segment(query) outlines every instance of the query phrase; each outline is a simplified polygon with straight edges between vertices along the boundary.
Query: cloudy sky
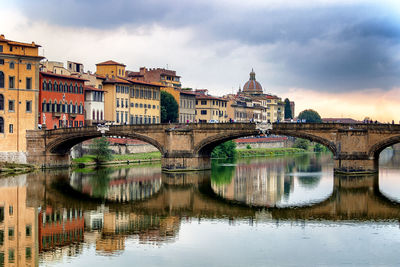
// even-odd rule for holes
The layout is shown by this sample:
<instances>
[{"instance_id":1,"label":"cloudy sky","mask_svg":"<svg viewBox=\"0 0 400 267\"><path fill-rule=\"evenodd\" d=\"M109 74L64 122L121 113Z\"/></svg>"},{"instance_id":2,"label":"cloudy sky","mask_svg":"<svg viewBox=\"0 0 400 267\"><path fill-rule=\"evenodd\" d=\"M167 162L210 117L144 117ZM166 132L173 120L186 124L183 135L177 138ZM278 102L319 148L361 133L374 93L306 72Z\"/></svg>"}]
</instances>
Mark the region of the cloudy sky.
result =
<instances>
[{"instance_id":1,"label":"cloudy sky","mask_svg":"<svg viewBox=\"0 0 400 267\"><path fill-rule=\"evenodd\" d=\"M363 1L351 0L245 0L186 0L40 0L0 0L3 14L0 18L0 32L9 39L28 42L34 41L42 46L40 53L50 60L65 62L69 60L82 62L87 70L95 71L95 64L110 59L126 64L129 70L136 70L140 67L166 67L176 70L184 87L206 88L215 96L234 92L248 80L250 70L254 68L257 80L262 84L264 91L296 102L296 114L307 108L315 109L324 117L351 117L362 120L366 116L383 121L400 120L400 0Z\"/></svg>"}]
</instances>

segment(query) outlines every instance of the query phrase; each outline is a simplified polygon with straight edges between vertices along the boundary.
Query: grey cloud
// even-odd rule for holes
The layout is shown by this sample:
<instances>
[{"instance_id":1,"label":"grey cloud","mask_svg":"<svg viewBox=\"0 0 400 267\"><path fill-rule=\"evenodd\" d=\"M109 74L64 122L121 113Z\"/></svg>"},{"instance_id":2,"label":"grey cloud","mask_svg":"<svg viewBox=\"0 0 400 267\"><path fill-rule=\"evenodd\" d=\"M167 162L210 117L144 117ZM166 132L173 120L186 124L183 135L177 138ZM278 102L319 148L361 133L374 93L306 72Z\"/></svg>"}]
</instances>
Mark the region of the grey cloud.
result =
<instances>
[{"instance_id":1,"label":"grey cloud","mask_svg":"<svg viewBox=\"0 0 400 267\"><path fill-rule=\"evenodd\" d=\"M238 7L233 5L216 4L212 1L194 0L190 1L176 0L163 1L155 0L137 1L119 0L75 1L59 0L56 5L50 0L17 2L32 19L37 16L50 22L62 25L97 28L101 29L127 25L131 28L138 26L159 24L165 27L192 27L197 34L196 42L205 44L228 40L251 47L269 47L260 56L260 61L275 64L280 77L270 83L296 87L303 87L319 90L358 90L364 88L379 88L388 89L395 86L400 86L400 63L399 59L400 35L400 25L397 14L383 4L332 5L297 8L284 7L271 9L265 8ZM224 55L230 55L227 47Z\"/></svg>"}]
</instances>

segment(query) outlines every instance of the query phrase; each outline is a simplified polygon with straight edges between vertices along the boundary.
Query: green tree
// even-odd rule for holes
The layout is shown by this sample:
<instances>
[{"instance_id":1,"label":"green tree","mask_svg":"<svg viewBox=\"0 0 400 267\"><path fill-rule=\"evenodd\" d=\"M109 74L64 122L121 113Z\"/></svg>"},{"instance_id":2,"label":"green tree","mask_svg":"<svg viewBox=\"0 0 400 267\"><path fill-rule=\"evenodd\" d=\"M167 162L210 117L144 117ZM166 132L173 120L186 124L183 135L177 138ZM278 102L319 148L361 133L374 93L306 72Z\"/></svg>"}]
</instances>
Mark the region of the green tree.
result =
<instances>
[{"instance_id":1,"label":"green tree","mask_svg":"<svg viewBox=\"0 0 400 267\"><path fill-rule=\"evenodd\" d=\"M310 143L309 141L301 138L297 138L295 141L294 146L296 148L300 148L305 150L309 150L308 149Z\"/></svg>"},{"instance_id":2,"label":"green tree","mask_svg":"<svg viewBox=\"0 0 400 267\"><path fill-rule=\"evenodd\" d=\"M284 101L285 104L284 109L284 118L287 119L293 119L293 116L290 104L290 101L287 97Z\"/></svg>"},{"instance_id":3,"label":"green tree","mask_svg":"<svg viewBox=\"0 0 400 267\"><path fill-rule=\"evenodd\" d=\"M231 158L235 156L236 144L233 140L232 140L225 142L215 147L211 154L211 157L214 158Z\"/></svg>"},{"instance_id":4,"label":"green tree","mask_svg":"<svg viewBox=\"0 0 400 267\"><path fill-rule=\"evenodd\" d=\"M178 104L174 98L170 93L163 91L161 91L161 118L161 122L164 123L173 122L177 122L178 116L178 111L179 107Z\"/></svg>"},{"instance_id":5,"label":"green tree","mask_svg":"<svg viewBox=\"0 0 400 267\"><path fill-rule=\"evenodd\" d=\"M322 120L319 114L315 111L311 109L308 109L303 111L299 114L298 119L303 120L303 119L306 120L307 123L321 123L322 121Z\"/></svg>"},{"instance_id":6,"label":"green tree","mask_svg":"<svg viewBox=\"0 0 400 267\"><path fill-rule=\"evenodd\" d=\"M109 148L110 143L108 141L106 137L103 137L95 139L94 140L91 146L91 151L95 158L94 158L96 163L99 164L102 162L106 161L111 160L112 156L111 150Z\"/></svg>"}]
</instances>

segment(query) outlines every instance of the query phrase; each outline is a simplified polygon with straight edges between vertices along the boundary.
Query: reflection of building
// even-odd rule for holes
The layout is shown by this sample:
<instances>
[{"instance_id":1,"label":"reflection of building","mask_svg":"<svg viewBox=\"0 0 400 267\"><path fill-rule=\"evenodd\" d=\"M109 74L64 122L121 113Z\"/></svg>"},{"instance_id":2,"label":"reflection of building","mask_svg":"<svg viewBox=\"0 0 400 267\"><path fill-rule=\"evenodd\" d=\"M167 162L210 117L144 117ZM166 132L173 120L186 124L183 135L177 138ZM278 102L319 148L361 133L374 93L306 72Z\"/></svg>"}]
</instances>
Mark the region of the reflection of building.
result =
<instances>
[{"instance_id":1,"label":"reflection of building","mask_svg":"<svg viewBox=\"0 0 400 267\"><path fill-rule=\"evenodd\" d=\"M284 179L284 170L281 165L275 164L269 164L262 161L260 162L256 160L249 164L247 163L239 163L236 167L236 171L230 184L224 185L212 185L218 194L228 199L235 200L249 204L268 206L272 206L281 200L285 192L290 191L290 187L294 185L291 181L287 182Z\"/></svg>"},{"instance_id":2,"label":"reflection of building","mask_svg":"<svg viewBox=\"0 0 400 267\"><path fill-rule=\"evenodd\" d=\"M52 249L56 247L61 247L69 244L83 241L84 221L83 214L81 210L71 209L60 209L54 210L50 207L48 207L39 213L38 224L39 246L39 251Z\"/></svg>"},{"instance_id":3,"label":"reflection of building","mask_svg":"<svg viewBox=\"0 0 400 267\"><path fill-rule=\"evenodd\" d=\"M2 178L0 181L0 260L0 266L34 266L37 261L37 247L36 243L37 237L37 213L36 208L26 207L27 188L26 185L25 176L18 176L20 177L6 178Z\"/></svg>"}]
</instances>

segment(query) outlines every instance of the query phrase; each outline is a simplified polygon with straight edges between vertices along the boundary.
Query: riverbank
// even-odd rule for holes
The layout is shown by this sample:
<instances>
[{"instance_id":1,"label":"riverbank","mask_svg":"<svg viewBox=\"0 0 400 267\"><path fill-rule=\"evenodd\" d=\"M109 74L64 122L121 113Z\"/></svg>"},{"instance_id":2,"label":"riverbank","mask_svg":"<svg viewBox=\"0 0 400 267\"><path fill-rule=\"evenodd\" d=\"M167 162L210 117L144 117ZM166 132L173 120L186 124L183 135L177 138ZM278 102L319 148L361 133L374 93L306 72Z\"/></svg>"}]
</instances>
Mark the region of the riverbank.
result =
<instances>
[{"instance_id":1,"label":"riverbank","mask_svg":"<svg viewBox=\"0 0 400 267\"><path fill-rule=\"evenodd\" d=\"M306 153L307 151L303 149L295 148L252 148L250 149L236 149L235 152L236 157L244 157L267 156L279 156L295 154L302 153ZM115 154L113 155L111 160L106 162L102 163L102 165L126 164L141 163L146 162L161 161L161 152L149 152L147 153L140 153L119 155ZM84 157L78 158L72 160L72 166L86 165L84 166L96 165L95 160L93 155L85 155Z\"/></svg>"},{"instance_id":2,"label":"riverbank","mask_svg":"<svg viewBox=\"0 0 400 267\"><path fill-rule=\"evenodd\" d=\"M24 164L10 163L4 162L0 162L0 176L4 176L16 174L21 174L31 172L37 169L34 165Z\"/></svg>"},{"instance_id":3,"label":"riverbank","mask_svg":"<svg viewBox=\"0 0 400 267\"><path fill-rule=\"evenodd\" d=\"M236 156L240 158L241 157L247 157L266 156L270 157L275 156L280 156L296 154L301 153L306 153L307 151L303 149L297 148L253 148L249 149L245 148L246 149L236 149Z\"/></svg>"}]
</instances>

